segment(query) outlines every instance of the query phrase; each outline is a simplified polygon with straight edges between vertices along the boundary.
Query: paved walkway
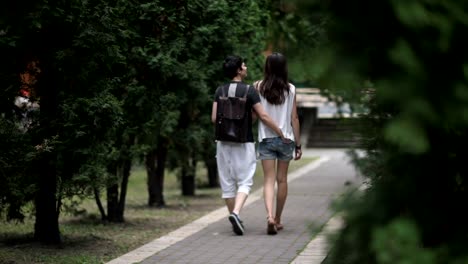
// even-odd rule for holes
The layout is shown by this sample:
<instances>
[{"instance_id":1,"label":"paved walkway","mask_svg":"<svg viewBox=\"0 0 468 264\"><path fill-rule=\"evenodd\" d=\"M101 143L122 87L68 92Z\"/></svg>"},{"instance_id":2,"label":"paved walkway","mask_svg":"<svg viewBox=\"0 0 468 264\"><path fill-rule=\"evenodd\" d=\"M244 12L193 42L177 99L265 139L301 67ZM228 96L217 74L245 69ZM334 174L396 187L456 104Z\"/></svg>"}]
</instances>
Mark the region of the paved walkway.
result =
<instances>
[{"instance_id":1,"label":"paved walkway","mask_svg":"<svg viewBox=\"0 0 468 264\"><path fill-rule=\"evenodd\" d=\"M353 168L349 163L344 150L326 149L309 149L304 151L304 156L320 156L320 159L294 172L289 175L289 192L282 220L285 229L274 236L266 235L266 217L261 190L251 194L241 214L245 227L245 233L242 237L233 234L231 225L227 218L228 214L224 207L212 212L205 216L141 247L109 262L109 264L132 263L150 264L155 263L300 263L319 264L326 256L327 249L326 238L323 233L319 234L312 239L312 229L321 227L325 225L324 231L332 231L340 226L340 219L336 217L331 218L332 212L329 207L331 201L342 193L347 187L360 185L360 180Z\"/></svg>"}]
</instances>

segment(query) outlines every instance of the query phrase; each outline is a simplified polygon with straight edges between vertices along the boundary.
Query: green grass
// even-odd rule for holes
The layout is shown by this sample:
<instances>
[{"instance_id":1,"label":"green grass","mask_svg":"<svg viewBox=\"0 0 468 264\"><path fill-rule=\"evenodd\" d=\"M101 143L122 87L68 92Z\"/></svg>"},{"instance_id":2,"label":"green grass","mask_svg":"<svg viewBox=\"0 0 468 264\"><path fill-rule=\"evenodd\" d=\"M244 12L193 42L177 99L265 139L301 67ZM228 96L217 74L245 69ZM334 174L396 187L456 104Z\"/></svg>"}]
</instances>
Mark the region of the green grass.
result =
<instances>
[{"instance_id":1,"label":"green grass","mask_svg":"<svg viewBox=\"0 0 468 264\"><path fill-rule=\"evenodd\" d=\"M125 223L113 224L100 222L100 215L93 199L84 200L78 208L81 214L77 216L70 213L62 213L60 220L60 229L62 234L63 242L62 246L44 246L32 241L34 222L34 218L28 218L21 224L0 222L0 264L6 263L10 264L51 263L81 263L103 263L121 255L170 232L196 219L217 208L224 206L224 202L220 197L221 192L219 188L197 188L195 197L187 197L181 196L179 183L175 174L170 172L166 173L164 194L167 204L166 208L151 208L147 206L146 175L144 168L137 166L132 172L129 182L125 213ZM263 173L259 162L255 173L253 190L260 188L263 182ZM313 161L316 158L304 158L298 161L291 162L289 171L291 172ZM197 170L197 183L201 186L206 185L206 171L201 165Z\"/></svg>"}]
</instances>

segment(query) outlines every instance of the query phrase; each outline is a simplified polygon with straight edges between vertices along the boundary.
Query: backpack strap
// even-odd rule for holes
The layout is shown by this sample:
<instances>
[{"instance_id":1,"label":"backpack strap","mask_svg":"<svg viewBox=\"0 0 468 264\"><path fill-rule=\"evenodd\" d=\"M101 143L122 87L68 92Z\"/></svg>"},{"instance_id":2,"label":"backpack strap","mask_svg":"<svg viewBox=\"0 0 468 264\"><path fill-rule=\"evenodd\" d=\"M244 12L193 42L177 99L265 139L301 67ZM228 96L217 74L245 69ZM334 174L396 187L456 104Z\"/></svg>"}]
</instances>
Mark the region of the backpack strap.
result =
<instances>
[{"instance_id":1,"label":"backpack strap","mask_svg":"<svg viewBox=\"0 0 468 264\"><path fill-rule=\"evenodd\" d=\"M246 99L248 92L251 86L252 85L247 85L247 87L244 94L243 98Z\"/></svg>"},{"instance_id":2,"label":"backpack strap","mask_svg":"<svg viewBox=\"0 0 468 264\"><path fill-rule=\"evenodd\" d=\"M227 90L228 94L227 97L236 97L236 92L238 85L238 83L230 83ZM247 85L247 88L246 88L243 96L241 97L244 99L246 99L248 92L251 86L249 85ZM226 97L226 92L225 87L222 87L222 97Z\"/></svg>"},{"instance_id":3,"label":"backpack strap","mask_svg":"<svg viewBox=\"0 0 468 264\"><path fill-rule=\"evenodd\" d=\"M220 89L221 87L221 96L222 98L226 98L225 86L221 86Z\"/></svg>"},{"instance_id":4,"label":"backpack strap","mask_svg":"<svg viewBox=\"0 0 468 264\"><path fill-rule=\"evenodd\" d=\"M228 97L236 97L237 83L230 83L228 89Z\"/></svg>"}]
</instances>

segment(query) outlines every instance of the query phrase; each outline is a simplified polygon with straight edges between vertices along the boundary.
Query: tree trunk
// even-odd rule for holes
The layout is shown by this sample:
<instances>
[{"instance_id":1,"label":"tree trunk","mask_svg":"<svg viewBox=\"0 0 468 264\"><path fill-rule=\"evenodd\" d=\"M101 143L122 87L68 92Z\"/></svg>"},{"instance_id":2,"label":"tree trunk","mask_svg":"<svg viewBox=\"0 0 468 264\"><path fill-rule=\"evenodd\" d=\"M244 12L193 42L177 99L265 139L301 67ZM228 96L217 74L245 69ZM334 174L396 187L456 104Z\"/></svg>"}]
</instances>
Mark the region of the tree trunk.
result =
<instances>
[{"instance_id":1,"label":"tree trunk","mask_svg":"<svg viewBox=\"0 0 468 264\"><path fill-rule=\"evenodd\" d=\"M208 182L208 187L213 188L219 187L218 175L217 170L217 163L215 158L210 158L205 160L205 165L207 170Z\"/></svg>"},{"instance_id":2,"label":"tree trunk","mask_svg":"<svg viewBox=\"0 0 468 264\"><path fill-rule=\"evenodd\" d=\"M147 177L148 199L148 205L151 206L156 206L158 188L157 183L158 179L156 171L157 169L156 160L157 156L156 154L156 150L153 150L148 153L145 157L145 164L147 172Z\"/></svg>"},{"instance_id":3,"label":"tree trunk","mask_svg":"<svg viewBox=\"0 0 468 264\"><path fill-rule=\"evenodd\" d=\"M122 176L121 190L120 195L117 211L119 215L119 217L123 222L124 220L124 213L126 198L128 183L129 178L130 174L131 166L132 163L131 160L126 160L122 162L121 172Z\"/></svg>"},{"instance_id":4,"label":"tree trunk","mask_svg":"<svg viewBox=\"0 0 468 264\"><path fill-rule=\"evenodd\" d=\"M164 188L164 180L165 166L167 155L167 148L164 143L160 143L156 150L151 151L146 157L147 180L148 190L148 206L162 207L166 205L164 198L163 192Z\"/></svg>"},{"instance_id":5,"label":"tree trunk","mask_svg":"<svg viewBox=\"0 0 468 264\"><path fill-rule=\"evenodd\" d=\"M36 217L34 231L34 237L43 244L60 244L61 242L59 227L56 195L57 189L57 177L54 166L49 163L45 163L41 169L40 177L38 185L38 191L36 195L35 202L36 211L35 215Z\"/></svg>"},{"instance_id":6,"label":"tree trunk","mask_svg":"<svg viewBox=\"0 0 468 264\"><path fill-rule=\"evenodd\" d=\"M123 217L120 217L120 215L118 211L119 204L118 197L119 188L118 183L113 183L112 185L107 188L107 220L110 222L122 222L124 221Z\"/></svg>"},{"instance_id":7,"label":"tree trunk","mask_svg":"<svg viewBox=\"0 0 468 264\"><path fill-rule=\"evenodd\" d=\"M37 184L38 189L35 195L35 215L36 217L34 229L34 237L43 244L57 244L61 243L58 219L57 186L58 177L55 163L57 155L54 149L51 153L41 152L42 156L36 161L40 162L36 165L39 170ZM50 140L54 136L58 134L56 127L58 103L57 94L57 85L54 77L56 74L50 70L54 67L49 67L46 59L38 61L42 62L41 75L38 79L37 87L37 92L40 99L40 127L37 137L38 146L43 149L48 144L46 140Z\"/></svg>"},{"instance_id":8,"label":"tree trunk","mask_svg":"<svg viewBox=\"0 0 468 264\"><path fill-rule=\"evenodd\" d=\"M98 207L99 211L101 215L101 220L103 221L107 220L107 216L105 212L105 210L100 199L100 193L98 189L96 188L94 188L94 194L96 203Z\"/></svg>"},{"instance_id":9,"label":"tree trunk","mask_svg":"<svg viewBox=\"0 0 468 264\"><path fill-rule=\"evenodd\" d=\"M114 175L115 179L121 179L120 186L120 197L119 194L119 180L114 181L111 186L108 186L107 191L107 197L108 203L107 207L108 211L107 216L107 220L110 222L125 222L124 215L125 203L127 191L128 181L130 175L130 171L132 163L132 157L128 151L124 151L120 154L121 159L120 159L114 164L110 168L111 175ZM130 134L122 146L123 147L128 150L134 145L135 141L135 136Z\"/></svg>"},{"instance_id":10,"label":"tree trunk","mask_svg":"<svg viewBox=\"0 0 468 264\"><path fill-rule=\"evenodd\" d=\"M195 175L196 161L192 159L192 162L188 161L186 166L182 166L181 184L182 190L182 195L185 196L194 196L195 194L195 190L196 186L195 181Z\"/></svg>"},{"instance_id":11,"label":"tree trunk","mask_svg":"<svg viewBox=\"0 0 468 264\"><path fill-rule=\"evenodd\" d=\"M124 215L125 203L127 191L128 182L130 174L131 164L131 160L125 160L120 162L117 166L115 176L117 179L121 179L120 188L120 196L119 193L119 186L118 182L114 183L107 188L107 210L108 210L106 219L110 222L125 222Z\"/></svg>"}]
</instances>

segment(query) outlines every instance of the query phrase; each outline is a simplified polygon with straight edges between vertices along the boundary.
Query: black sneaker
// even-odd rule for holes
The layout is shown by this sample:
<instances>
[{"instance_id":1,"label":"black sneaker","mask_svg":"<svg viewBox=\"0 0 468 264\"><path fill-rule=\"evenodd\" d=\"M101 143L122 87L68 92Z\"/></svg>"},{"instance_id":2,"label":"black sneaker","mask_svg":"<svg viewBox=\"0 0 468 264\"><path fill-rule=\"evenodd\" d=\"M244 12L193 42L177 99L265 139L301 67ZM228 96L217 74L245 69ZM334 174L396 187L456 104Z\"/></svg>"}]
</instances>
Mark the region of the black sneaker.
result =
<instances>
[{"instance_id":1,"label":"black sneaker","mask_svg":"<svg viewBox=\"0 0 468 264\"><path fill-rule=\"evenodd\" d=\"M240 223L242 227L244 229L243 221L242 220L240 220ZM232 229L233 229L233 232L235 232L234 224ZM239 218L240 219L240 218Z\"/></svg>"},{"instance_id":2,"label":"black sneaker","mask_svg":"<svg viewBox=\"0 0 468 264\"><path fill-rule=\"evenodd\" d=\"M233 227L233 232L238 235L243 235L244 231L244 228L242 222L237 214L233 213L231 213L229 217L229 221L230 221Z\"/></svg>"}]
</instances>

